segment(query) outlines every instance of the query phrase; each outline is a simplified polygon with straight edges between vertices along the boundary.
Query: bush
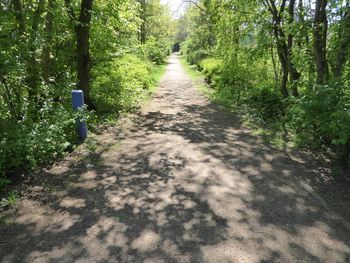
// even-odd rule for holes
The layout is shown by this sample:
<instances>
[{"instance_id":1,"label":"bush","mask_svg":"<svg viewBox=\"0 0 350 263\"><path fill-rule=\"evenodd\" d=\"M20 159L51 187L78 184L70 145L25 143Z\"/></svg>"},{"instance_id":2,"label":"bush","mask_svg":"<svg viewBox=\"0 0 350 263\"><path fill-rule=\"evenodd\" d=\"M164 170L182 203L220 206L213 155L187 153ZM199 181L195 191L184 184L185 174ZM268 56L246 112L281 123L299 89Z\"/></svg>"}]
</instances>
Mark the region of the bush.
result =
<instances>
[{"instance_id":1,"label":"bush","mask_svg":"<svg viewBox=\"0 0 350 263\"><path fill-rule=\"evenodd\" d=\"M197 65L199 70L199 63L204 59L211 56L212 52L210 52L210 49L203 46L202 44L203 44L199 39L195 38L189 38L181 44L181 51L186 57L187 62L191 64L192 65Z\"/></svg>"},{"instance_id":2,"label":"bush","mask_svg":"<svg viewBox=\"0 0 350 263\"><path fill-rule=\"evenodd\" d=\"M135 109L138 105L142 94L144 90L149 88L152 84L152 64L141 59L134 55L128 54L118 58L113 59L112 61L106 64L102 64L96 67L93 72L94 79L92 85L91 94L96 104L98 114L117 113L123 111L129 111Z\"/></svg>"},{"instance_id":3,"label":"bush","mask_svg":"<svg viewBox=\"0 0 350 263\"><path fill-rule=\"evenodd\" d=\"M243 63L239 63L235 60L229 59L225 61L224 60L222 66L218 70L214 70L215 74L215 78L214 78L217 88L214 95L221 102L228 106L239 106L245 108L247 104L252 103L256 103L253 101L259 99L255 97L264 96L264 94L260 94L262 90L269 90L271 85L270 83L263 80L256 72L251 70ZM205 67L204 62L207 60L203 60L202 64L204 64L203 67ZM215 68L215 63L213 63Z\"/></svg>"},{"instance_id":4,"label":"bush","mask_svg":"<svg viewBox=\"0 0 350 263\"><path fill-rule=\"evenodd\" d=\"M213 86L216 86L218 81L219 81L222 70L222 64L223 64L222 60L215 58L207 58L200 61L199 65L201 70L202 70L205 75L205 78L207 82Z\"/></svg>"},{"instance_id":5,"label":"bush","mask_svg":"<svg viewBox=\"0 0 350 263\"><path fill-rule=\"evenodd\" d=\"M303 144L307 144L314 147L320 147L322 144L338 146L345 146L350 141L350 99L349 94L346 94L346 89L335 83L329 86L322 86L316 87L314 91L307 94L299 99L295 99L288 111L288 125L297 135L298 141Z\"/></svg>"},{"instance_id":6,"label":"bush","mask_svg":"<svg viewBox=\"0 0 350 263\"><path fill-rule=\"evenodd\" d=\"M258 119L264 121L269 121L281 119L281 118L285 113L284 109L285 107L282 98L278 93L267 88L264 88L260 90L255 90L250 94L249 94L244 103L246 105L246 109L247 113L255 119Z\"/></svg>"},{"instance_id":7,"label":"bush","mask_svg":"<svg viewBox=\"0 0 350 263\"><path fill-rule=\"evenodd\" d=\"M195 65L199 65L200 61L201 61L209 56L211 54L208 51L201 49L194 51L186 55L187 59L187 60L190 64Z\"/></svg>"},{"instance_id":8,"label":"bush","mask_svg":"<svg viewBox=\"0 0 350 263\"><path fill-rule=\"evenodd\" d=\"M2 127L0 130L1 141L0 139L0 174L4 174L14 172L18 170L29 170L34 168L41 164L54 160L58 157L62 156L68 149L75 137L75 118L73 112L66 110L62 105L56 105L49 100L41 109L36 120L26 119L22 121L15 121L8 119L1 119Z\"/></svg>"},{"instance_id":9,"label":"bush","mask_svg":"<svg viewBox=\"0 0 350 263\"><path fill-rule=\"evenodd\" d=\"M156 65L160 65L165 64L166 60L166 57L170 55L171 52L170 47L171 46L166 43L161 41L157 41L153 38L151 38L143 45L139 45L135 48L134 53L138 55L142 60L148 60L156 64Z\"/></svg>"}]
</instances>

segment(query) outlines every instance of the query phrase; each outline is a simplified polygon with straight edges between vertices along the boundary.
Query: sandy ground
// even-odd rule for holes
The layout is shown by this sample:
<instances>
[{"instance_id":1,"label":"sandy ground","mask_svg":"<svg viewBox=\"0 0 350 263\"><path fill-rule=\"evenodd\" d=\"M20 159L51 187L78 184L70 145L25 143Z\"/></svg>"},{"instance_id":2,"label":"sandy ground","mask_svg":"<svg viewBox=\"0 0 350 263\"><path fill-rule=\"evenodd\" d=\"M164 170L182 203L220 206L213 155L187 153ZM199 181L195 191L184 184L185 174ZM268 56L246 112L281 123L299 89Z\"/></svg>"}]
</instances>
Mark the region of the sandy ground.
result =
<instances>
[{"instance_id":1,"label":"sandy ground","mask_svg":"<svg viewBox=\"0 0 350 263\"><path fill-rule=\"evenodd\" d=\"M0 262L219 262L350 262L350 202L349 187L331 177L327 166L319 163L304 153L275 149L250 133L235 115L211 103L198 92L181 66L177 54L170 58L166 73L152 101L139 115L124 119L120 125L109 129L98 136L98 148L92 153L76 153L46 171L31 184L17 209L3 213L0 225Z\"/></svg>"}]
</instances>

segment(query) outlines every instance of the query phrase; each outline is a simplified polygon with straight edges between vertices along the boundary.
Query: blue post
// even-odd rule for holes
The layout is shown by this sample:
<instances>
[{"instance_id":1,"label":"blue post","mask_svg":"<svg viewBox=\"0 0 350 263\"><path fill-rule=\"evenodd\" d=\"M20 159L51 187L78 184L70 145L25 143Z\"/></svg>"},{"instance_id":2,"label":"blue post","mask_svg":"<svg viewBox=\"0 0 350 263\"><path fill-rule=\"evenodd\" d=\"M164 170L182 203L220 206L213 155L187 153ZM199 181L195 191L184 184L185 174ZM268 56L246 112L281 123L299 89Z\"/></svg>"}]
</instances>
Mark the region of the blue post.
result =
<instances>
[{"instance_id":1,"label":"blue post","mask_svg":"<svg viewBox=\"0 0 350 263\"><path fill-rule=\"evenodd\" d=\"M72 94L72 105L74 110L78 110L80 108L84 105L84 100L83 91L81 90L74 90L70 93ZM77 119L77 130L80 140L84 140L87 136L87 126L86 121L83 121L79 119Z\"/></svg>"}]
</instances>

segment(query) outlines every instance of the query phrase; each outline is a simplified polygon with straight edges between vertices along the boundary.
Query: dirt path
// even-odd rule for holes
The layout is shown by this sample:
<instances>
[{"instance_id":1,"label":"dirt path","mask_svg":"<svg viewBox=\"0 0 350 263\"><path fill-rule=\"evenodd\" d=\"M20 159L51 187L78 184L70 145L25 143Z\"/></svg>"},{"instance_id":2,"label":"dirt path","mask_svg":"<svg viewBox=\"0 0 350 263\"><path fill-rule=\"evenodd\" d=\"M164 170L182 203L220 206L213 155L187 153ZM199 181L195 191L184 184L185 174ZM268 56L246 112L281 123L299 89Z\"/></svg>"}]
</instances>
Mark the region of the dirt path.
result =
<instances>
[{"instance_id":1,"label":"dirt path","mask_svg":"<svg viewBox=\"0 0 350 263\"><path fill-rule=\"evenodd\" d=\"M340 183L334 182L328 174L328 170L305 155L273 149L243 127L237 117L214 105L198 93L180 65L178 57L173 55L160 87L151 103L143 110L142 114L124 122L119 128L114 127L97 137L99 145L93 154L77 154L56 165L32 185L18 209L7 213L0 224L0 262L230 262L350 262L349 191Z\"/></svg>"}]
</instances>

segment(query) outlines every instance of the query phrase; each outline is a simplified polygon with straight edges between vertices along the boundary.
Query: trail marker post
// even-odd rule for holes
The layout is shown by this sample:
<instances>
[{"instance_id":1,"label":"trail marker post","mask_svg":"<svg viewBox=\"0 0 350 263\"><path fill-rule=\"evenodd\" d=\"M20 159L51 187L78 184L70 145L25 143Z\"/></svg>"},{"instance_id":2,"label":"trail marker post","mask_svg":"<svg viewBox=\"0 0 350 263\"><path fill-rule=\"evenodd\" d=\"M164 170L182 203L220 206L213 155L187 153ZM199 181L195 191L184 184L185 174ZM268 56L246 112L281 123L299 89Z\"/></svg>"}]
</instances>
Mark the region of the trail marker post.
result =
<instances>
[{"instance_id":1,"label":"trail marker post","mask_svg":"<svg viewBox=\"0 0 350 263\"><path fill-rule=\"evenodd\" d=\"M84 106L84 98L83 91L81 90L74 90L71 92L72 98L72 105L74 110L78 110L82 107ZM80 140L85 140L87 136L87 126L86 121L81 119L81 117L80 117L76 120L77 126L77 132Z\"/></svg>"}]
</instances>

